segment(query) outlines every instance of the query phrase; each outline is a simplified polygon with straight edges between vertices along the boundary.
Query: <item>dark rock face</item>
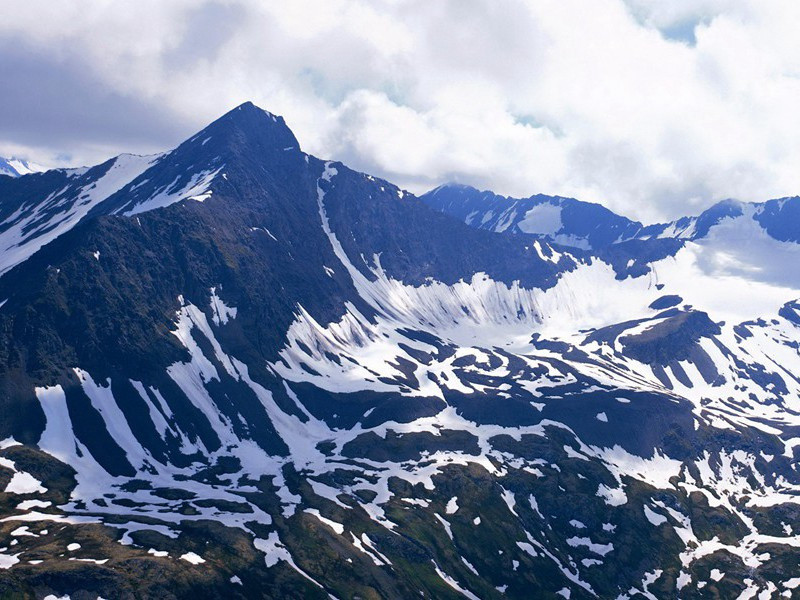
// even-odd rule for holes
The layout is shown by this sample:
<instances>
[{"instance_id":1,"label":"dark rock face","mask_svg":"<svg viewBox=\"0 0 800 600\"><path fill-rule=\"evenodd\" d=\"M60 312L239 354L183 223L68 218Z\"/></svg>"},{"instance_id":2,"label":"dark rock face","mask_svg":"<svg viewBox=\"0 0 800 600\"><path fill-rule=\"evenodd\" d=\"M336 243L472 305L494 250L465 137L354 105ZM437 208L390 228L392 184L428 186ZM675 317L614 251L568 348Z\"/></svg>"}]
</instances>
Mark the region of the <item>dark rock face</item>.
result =
<instances>
[{"instance_id":1,"label":"dark rock face","mask_svg":"<svg viewBox=\"0 0 800 600\"><path fill-rule=\"evenodd\" d=\"M0 597L215 598L602 597L734 597L746 591L793 590L797 485L795 402L799 385L790 362L800 343L794 298L774 313L730 324L692 302L692 291L661 280L654 263L674 258L687 246L677 230L703 235L723 219L744 215L741 205L726 203L677 227L644 228L597 205L540 195L517 201L449 185L418 198L387 182L305 154L283 120L248 103L228 113L172 151L155 157L119 157L85 171L55 171L0 181L0 357ZM776 239L794 240L780 225L792 202L766 203L756 219Z\"/></svg>"},{"instance_id":2,"label":"dark rock face","mask_svg":"<svg viewBox=\"0 0 800 600\"><path fill-rule=\"evenodd\" d=\"M626 354L644 363L662 365L675 360L679 361L687 359L699 340L704 337L709 338L720 333L720 327L710 319L706 313L695 311L682 312L670 311L665 315L665 319L639 334L625 336L620 338L620 342L624 345Z\"/></svg>"}]
</instances>

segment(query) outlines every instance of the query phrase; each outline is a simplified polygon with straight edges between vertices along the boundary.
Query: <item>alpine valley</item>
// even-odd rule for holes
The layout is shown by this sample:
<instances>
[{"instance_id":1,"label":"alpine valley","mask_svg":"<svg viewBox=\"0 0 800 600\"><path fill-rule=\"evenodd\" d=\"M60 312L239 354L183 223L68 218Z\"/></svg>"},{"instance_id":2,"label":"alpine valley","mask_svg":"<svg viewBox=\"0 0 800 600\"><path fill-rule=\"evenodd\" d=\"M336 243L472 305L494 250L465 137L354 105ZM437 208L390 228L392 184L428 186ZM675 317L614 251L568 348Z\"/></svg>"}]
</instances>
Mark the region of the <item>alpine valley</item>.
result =
<instances>
[{"instance_id":1,"label":"alpine valley","mask_svg":"<svg viewBox=\"0 0 800 600\"><path fill-rule=\"evenodd\" d=\"M800 197L747 204L727 200L694 217L648 227L578 199L542 196L516 200L458 185L445 185L418 198L386 181L305 154L283 120L247 102L171 151L155 156L122 155L96 166L0 178L0 599L406 598L800 598L800 252Z\"/></svg>"}]
</instances>

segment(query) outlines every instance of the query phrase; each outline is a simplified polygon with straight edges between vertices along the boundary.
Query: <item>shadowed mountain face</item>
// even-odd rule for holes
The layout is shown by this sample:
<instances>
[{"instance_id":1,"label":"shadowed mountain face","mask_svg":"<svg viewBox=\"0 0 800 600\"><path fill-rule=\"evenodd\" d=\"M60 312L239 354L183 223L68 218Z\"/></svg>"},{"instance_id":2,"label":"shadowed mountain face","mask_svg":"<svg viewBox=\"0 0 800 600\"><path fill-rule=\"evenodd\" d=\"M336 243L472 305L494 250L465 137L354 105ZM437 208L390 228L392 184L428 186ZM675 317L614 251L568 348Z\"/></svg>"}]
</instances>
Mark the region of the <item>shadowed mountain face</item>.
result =
<instances>
[{"instance_id":1,"label":"shadowed mountain face","mask_svg":"<svg viewBox=\"0 0 800 600\"><path fill-rule=\"evenodd\" d=\"M538 197L517 201L446 186L419 199L387 182L305 154L283 120L248 103L227 114L170 152L150 157L121 156L93 168L0 179L0 441L0 597L350 598L709 597L795 593L799 530L797 454L800 384L796 376L799 342L797 240L787 222L795 201L720 205L698 218L649 228L578 200Z\"/></svg>"}]
</instances>

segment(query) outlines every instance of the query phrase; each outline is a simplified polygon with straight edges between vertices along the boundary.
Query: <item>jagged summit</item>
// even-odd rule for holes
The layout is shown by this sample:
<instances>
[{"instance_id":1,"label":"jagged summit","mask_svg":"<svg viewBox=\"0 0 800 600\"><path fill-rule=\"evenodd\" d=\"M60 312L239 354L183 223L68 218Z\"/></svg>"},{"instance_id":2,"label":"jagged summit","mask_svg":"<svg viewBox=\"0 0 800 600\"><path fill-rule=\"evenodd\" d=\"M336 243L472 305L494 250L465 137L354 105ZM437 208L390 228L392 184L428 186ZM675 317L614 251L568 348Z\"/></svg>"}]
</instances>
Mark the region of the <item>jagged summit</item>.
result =
<instances>
[{"instance_id":1,"label":"jagged summit","mask_svg":"<svg viewBox=\"0 0 800 600\"><path fill-rule=\"evenodd\" d=\"M212 147L218 151L222 145L242 146L247 145L251 150L273 152L299 151L300 147L296 138L282 116L275 115L248 101L236 107L223 115L186 141L178 149L188 144L198 144L205 145L213 141Z\"/></svg>"},{"instance_id":2,"label":"jagged summit","mask_svg":"<svg viewBox=\"0 0 800 600\"><path fill-rule=\"evenodd\" d=\"M167 206L186 199L204 200L214 194L214 184L233 178L237 180L251 178L255 173L268 174L272 177L281 177L300 168L304 160L298 142L283 118L256 107L252 102L246 102L223 115L171 151L156 158L146 171L142 172L104 202L93 210L93 214L113 213L130 216Z\"/></svg>"},{"instance_id":3,"label":"jagged summit","mask_svg":"<svg viewBox=\"0 0 800 600\"><path fill-rule=\"evenodd\" d=\"M150 156L122 154L94 167L52 170L39 177L0 177L0 275L24 261L44 246L88 219L110 214L132 216L173 205L186 200L202 202L214 195L216 186L235 180L242 186L247 181L265 178L273 183L282 180L290 187L307 164L297 140L283 119L247 102L228 112L169 152Z\"/></svg>"}]
</instances>

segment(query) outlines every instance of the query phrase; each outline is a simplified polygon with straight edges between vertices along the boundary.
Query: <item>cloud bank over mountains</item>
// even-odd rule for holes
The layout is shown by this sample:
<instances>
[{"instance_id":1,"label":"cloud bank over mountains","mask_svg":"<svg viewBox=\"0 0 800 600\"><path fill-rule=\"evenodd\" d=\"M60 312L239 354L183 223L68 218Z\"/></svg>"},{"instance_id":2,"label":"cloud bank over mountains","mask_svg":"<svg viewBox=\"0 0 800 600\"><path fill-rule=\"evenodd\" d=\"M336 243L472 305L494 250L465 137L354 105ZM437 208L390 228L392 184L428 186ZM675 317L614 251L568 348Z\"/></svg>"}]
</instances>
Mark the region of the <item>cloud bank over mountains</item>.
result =
<instances>
[{"instance_id":1,"label":"cloud bank over mountains","mask_svg":"<svg viewBox=\"0 0 800 600\"><path fill-rule=\"evenodd\" d=\"M0 25L0 77L9 84L0 99L0 155L18 155L51 165L91 163L131 148L143 153L167 149L214 116L247 99L285 116L306 151L340 160L420 192L450 179L518 197L540 192L597 201L624 215L650 221L698 211L723 197L757 200L800 193L800 62L800 5L790 1L721 0L654 2L649 0L469 1L299 1L290 3L249 0L205 2L49 2L35 0L7 7Z\"/></svg>"}]
</instances>

